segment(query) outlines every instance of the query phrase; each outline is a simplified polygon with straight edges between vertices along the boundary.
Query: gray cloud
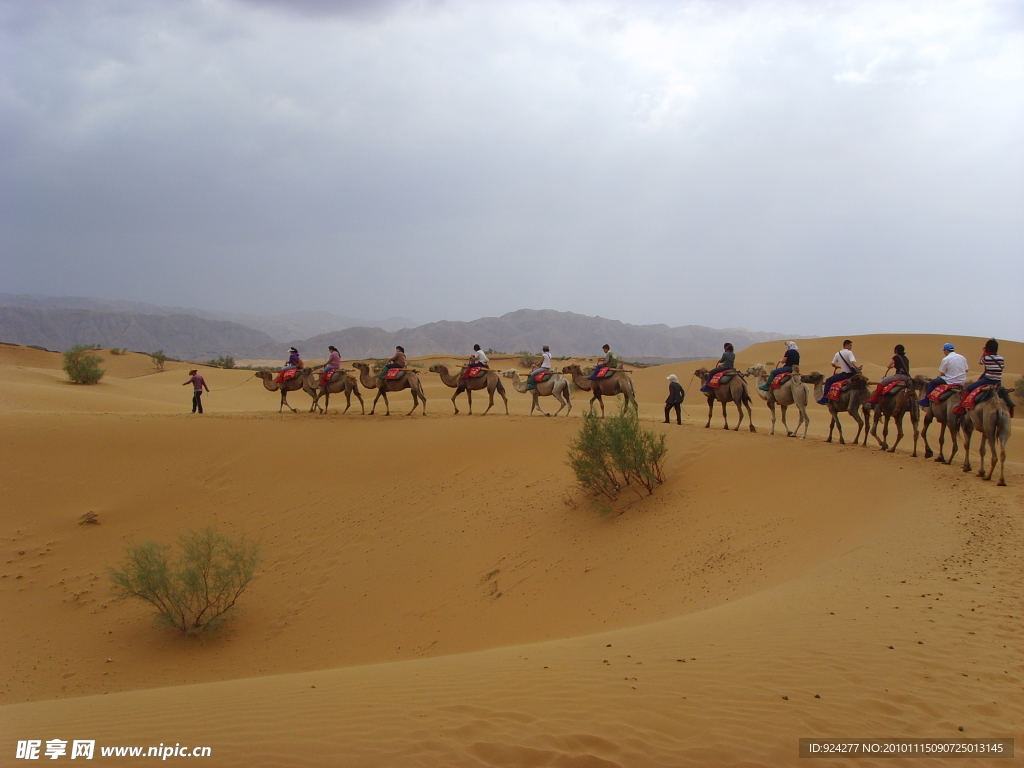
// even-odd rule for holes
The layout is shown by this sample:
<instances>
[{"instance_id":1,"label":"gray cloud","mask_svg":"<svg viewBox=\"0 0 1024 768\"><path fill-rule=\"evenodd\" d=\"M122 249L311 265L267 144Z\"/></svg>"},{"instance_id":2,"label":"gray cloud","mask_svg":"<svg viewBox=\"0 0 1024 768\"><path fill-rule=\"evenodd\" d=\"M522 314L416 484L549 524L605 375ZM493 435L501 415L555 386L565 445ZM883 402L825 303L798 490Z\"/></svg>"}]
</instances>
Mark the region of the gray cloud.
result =
<instances>
[{"instance_id":1,"label":"gray cloud","mask_svg":"<svg viewBox=\"0 0 1024 768\"><path fill-rule=\"evenodd\" d=\"M315 309L362 316L470 319L526 307L549 307L637 322L796 329L818 334L884 331L950 331L1021 338L1024 165L1021 146L1024 64L1020 17L1011 4L873 3L502 4L455 2L420 4L225 2L0 4L0 192L5 291L83 294L239 311ZM983 289L970 286L978 268L993 276Z\"/></svg>"}]
</instances>

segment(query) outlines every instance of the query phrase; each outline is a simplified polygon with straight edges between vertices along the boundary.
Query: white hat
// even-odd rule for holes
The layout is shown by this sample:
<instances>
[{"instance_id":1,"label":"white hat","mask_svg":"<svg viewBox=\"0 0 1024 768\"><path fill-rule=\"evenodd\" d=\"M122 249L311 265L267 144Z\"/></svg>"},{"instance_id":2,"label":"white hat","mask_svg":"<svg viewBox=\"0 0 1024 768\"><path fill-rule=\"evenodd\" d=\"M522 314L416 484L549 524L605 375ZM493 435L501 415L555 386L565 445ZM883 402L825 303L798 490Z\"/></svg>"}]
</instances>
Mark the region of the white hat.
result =
<instances>
[{"instance_id":1,"label":"white hat","mask_svg":"<svg viewBox=\"0 0 1024 768\"><path fill-rule=\"evenodd\" d=\"M668 378L666 379L671 381L678 382L678 376L675 374L671 374L665 378Z\"/></svg>"}]
</instances>

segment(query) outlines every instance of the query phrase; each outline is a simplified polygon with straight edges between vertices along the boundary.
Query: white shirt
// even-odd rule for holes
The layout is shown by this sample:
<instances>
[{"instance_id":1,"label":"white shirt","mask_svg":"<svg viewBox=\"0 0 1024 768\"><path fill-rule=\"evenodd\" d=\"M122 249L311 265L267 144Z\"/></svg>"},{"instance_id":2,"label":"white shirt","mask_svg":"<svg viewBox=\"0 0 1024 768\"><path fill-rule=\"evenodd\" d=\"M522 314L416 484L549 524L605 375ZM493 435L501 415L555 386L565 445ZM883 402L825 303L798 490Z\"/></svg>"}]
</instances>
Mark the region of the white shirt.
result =
<instances>
[{"instance_id":1,"label":"white shirt","mask_svg":"<svg viewBox=\"0 0 1024 768\"><path fill-rule=\"evenodd\" d=\"M955 352L951 352L944 357L940 364L939 369L940 376L945 380L947 384L965 384L969 366L965 357Z\"/></svg>"},{"instance_id":2,"label":"white shirt","mask_svg":"<svg viewBox=\"0 0 1024 768\"><path fill-rule=\"evenodd\" d=\"M832 365L847 373L857 373L857 368L855 367L856 359L851 350L844 348L837 352L832 361Z\"/></svg>"},{"instance_id":3,"label":"white shirt","mask_svg":"<svg viewBox=\"0 0 1024 768\"><path fill-rule=\"evenodd\" d=\"M473 353L472 358L473 359L478 362L485 365L489 363L489 360L482 350L478 350Z\"/></svg>"},{"instance_id":4,"label":"white shirt","mask_svg":"<svg viewBox=\"0 0 1024 768\"><path fill-rule=\"evenodd\" d=\"M551 352L542 352L542 360L537 369L550 369L551 365Z\"/></svg>"}]
</instances>

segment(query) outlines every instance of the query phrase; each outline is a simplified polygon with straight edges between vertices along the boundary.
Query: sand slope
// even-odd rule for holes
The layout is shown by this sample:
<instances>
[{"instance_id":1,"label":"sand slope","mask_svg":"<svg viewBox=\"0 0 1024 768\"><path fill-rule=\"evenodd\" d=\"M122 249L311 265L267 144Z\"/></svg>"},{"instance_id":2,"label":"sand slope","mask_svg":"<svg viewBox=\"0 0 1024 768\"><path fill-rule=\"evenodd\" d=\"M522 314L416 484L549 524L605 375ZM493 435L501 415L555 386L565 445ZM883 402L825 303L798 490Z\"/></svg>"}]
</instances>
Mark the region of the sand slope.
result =
<instances>
[{"instance_id":1,"label":"sand slope","mask_svg":"<svg viewBox=\"0 0 1024 768\"><path fill-rule=\"evenodd\" d=\"M826 445L813 436L828 421L816 410L809 440L657 423L667 373L690 365L636 372L642 414L669 436L668 482L651 498L624 497L605 516L573 490L564 452L586 400L579 392L572 419L526 418L528 398L509 391L511 416L452 417L449 390L427 373L427 417L337 415L276 414L276 398L241 371L211 371L210 414L192 418L181 371L108 378L94 388L69 386L42 357L0 346L0 378L7 394L0 409L0 482L6 490L0 522L1 731L6 745L25 738L94 738L103 745L211 745L214 765L511 766L797 765L799 736L1022 736L1024 668L1020 651L1024 485L1018 434L1011 440L1006 489L950 467L861 447ZM165 540L209 522L262 539L266 564L230 623L210 638L182 639L154 624L144 604L111 602L104 573L129 541ZM831 354L828 339L802 343L808 359ZM702 424L705 413L690 388L689 412ZM98 527L76 524L89 509L100 515ZM405 413L412 401L401 392L392 411ZM755 421L766 426L766 408L755 403Z\"/></svg>"}]
</instances>

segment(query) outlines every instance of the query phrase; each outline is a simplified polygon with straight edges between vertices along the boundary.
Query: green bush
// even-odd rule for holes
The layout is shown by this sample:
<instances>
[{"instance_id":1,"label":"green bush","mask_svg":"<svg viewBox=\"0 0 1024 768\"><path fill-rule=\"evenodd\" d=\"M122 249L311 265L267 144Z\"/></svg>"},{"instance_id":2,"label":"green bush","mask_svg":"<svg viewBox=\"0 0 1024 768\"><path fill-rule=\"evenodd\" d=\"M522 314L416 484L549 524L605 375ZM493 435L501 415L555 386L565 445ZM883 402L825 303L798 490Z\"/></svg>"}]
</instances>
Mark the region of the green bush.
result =
<instances>
[{"instance_id":1,"label":"green bush","mask_svg":"<svg viewBox=\"0 0 1024 768\"><path fill-rule=\"evenodd\" d=\"M1024 377L1018 379L1015 383L1014 389L1014 393L1020 398L1024 398Z\"/></svg>"},{"instance_id":2,"label":"green bush","mask_svg":"<svg viewBox=\"0 0 1024 768\"><path fill-rule=\"evenodd\" d=\"M162 372L164 369L164 365L168 358L167 358L162 349L150 353L150 356L157 370Z\"/></svg>"},{"instance_id":3,"label":"green bush","mask_svg":"<svg viewBox=\"0 0 1024 768\"><path fill-rule=\"evenodd\" d=\"M109 350L111 354L117 356L122 356L127 354L127 348L119 348L113 347Z\"/></svg>"},{"instance_id":4,"label":"green bush","mask_svg":"<svg viewBox=\"0 0 1024 768\"><path fill-rule=\"evenodd\" d=\"M206 364L220 368L231 369L235 368L235 362L233 357L224 355L208 361Z\"/></svg>"},{"instance_id":5,"label":"green bush","mask_svg":"<svg viewBox=\"0 0 1024 768\"><path fill-rule=\"evenodd\" d=\"M71 349L63 353L63 369L71 382L88 385L98 383L104 374L104 370L98 367L103 357L89 353L96 347L89 345L74 345Z\"/></svg>"},{"instance_id":6,"label":"green bush","mask_svg":"<svg viewBox=\"0 0 1024 768\"><path fill-rule=\"evenodd\" d=\"M645 488L650 495L664 480L662 463L667 452L665 442L666 436L641 427L635 410L625 405L617 415L604 419L593 413L585 413L579 435L570 443L568 463L575 475L580 488L588 493L614 499L623 486L629 486L641 496L639 488Z\"/></svg>"},{"instance_id":7,"label":"green bush","mask_svg":"<svg viewBox=\"0 0 1024 768\"><path fill-rule=\"evenodd\" d=\"M159 619L189 635L215 628L245 590L253 577L260 560L259 545L242 537L233 540L220 534L212 524L201 532L189 531L180 536L178 556L172 558L170 545L150 541L140 545L129 546L119 567L110 569L109 573L117 599L138 598L156 607Z\"/></svg>"}]
</instances>

